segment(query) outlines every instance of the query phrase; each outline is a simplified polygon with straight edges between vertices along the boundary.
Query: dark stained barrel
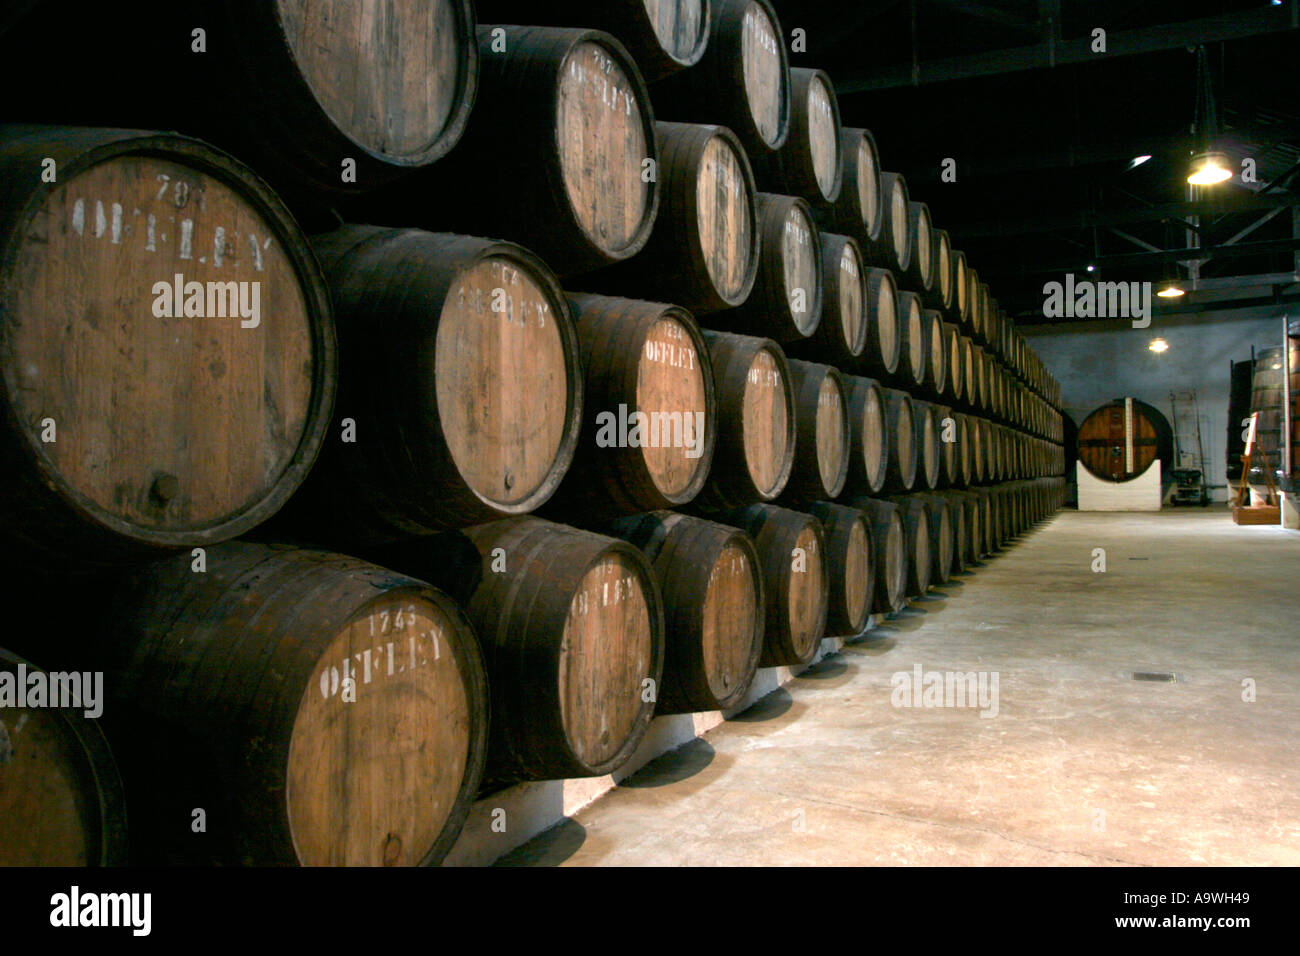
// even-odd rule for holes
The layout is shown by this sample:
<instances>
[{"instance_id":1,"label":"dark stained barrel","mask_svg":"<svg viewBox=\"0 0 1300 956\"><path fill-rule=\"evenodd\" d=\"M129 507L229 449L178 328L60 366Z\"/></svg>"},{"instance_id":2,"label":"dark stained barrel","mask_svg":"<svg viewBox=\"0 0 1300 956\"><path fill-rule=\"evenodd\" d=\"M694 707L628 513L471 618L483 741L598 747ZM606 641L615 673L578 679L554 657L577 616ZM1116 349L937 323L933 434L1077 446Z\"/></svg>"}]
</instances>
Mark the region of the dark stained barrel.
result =
<instances>
[{"instance_id":1,"label":"dark stained barrel","mask_svg":"<svg viewBox=\"0 0 1300 956\"><path fill-rule=\"evenodd\" d=\"M760 246L757 275L753 290L743 305L709 317L712 327L744 334L767 336L784 345L805 340L816 331L822 315L823 291L820 239L807 202L796 197L758 193Z\"/></svg>"},{"instance_id":2,"label":"dark stained barrel","mask_svg":"<svg viewBox=\"0 0 1300 956\"><path fill-rule=\"evenodd\" d=\"M797 68L790 70L792 107L790 131L783 145L777 151L755 154L755 169L761 187L771 192L799 196L814 204L831 204L838 198L843 182L843 165L838 103L830 77L821 70Z\"/></svg>"},{"instance_id":3,"label":"dark stained barrel","mask_svg":"<svg viewBox=\"0 0 1300 956\"><path fill-rule=\"evenodd\" d=\"M882 226L878 240L862 251L871 264L890 269L900 276L907 273L911 259L911 242L909 218L909 200L906 183L902 175L890 172L881 172L882 208Z\"/></svg>"},{"instance_id":4,"label":"dark stained barrel","mask_svg":"<svg viewBox=\"0 0 1300 956\"><path fill-rule=\"evenodd\" d=\"M0 709L0 867L60 866L75 867L124 865L127 861L127 817L123 787L113 755L96 718L85 715L104 708L103 697L90 701L98 694L92 673L59 674L60 687L80 689L82 707L55 707L49 693L55 685L50 675L30 680L41 669L0 648L0 674L13 695ZM42 687L39 704L29 695Z\"/></svg>"},{"instance_id":5,"label":"dark stained barrel","mask_svg":"<svg viewBox=\"0 0 1300 956\"><path fill-rule=\"evenodd\" d=\"M924 296L934 285L936 274L934 262L934 237L931 217L928 206L924 202L910 201L908 205L908 233L910 244L909 260L905 278L909 288Z\"/></svg>"},{"instance_id":6,"label":"dark stained barrel","mask_svg":"<svg viewBox=\"0 0 1300 956\"><path fill-rule=\"evenodd\" d=\"M664 600L666 636L663 678L658 697L656 713L685 713L728 709L740 703L749 689L761 656L766 615L762 571L758 553L748 536L736 528L666 511L620 519L609 527L610 533L640 548L652 564Z\"/></svg>"},{"instance_id":7,"label":"dark stained barrel","mask_svg":"<svg viewBox=\"0 0 1300 956\"><path fill-rule=\"evenodd\" d=\"M1078 434L1078 461L1094 476L1111 481L1123 481L1144 473L1158 457L1158 433L1152 417L1137 400L1118 399L1093 411L1080 423Z\"/></svg>"},{"instance_id":8,"label":"dark stained barrel","mask_svg":"<svg viewBox=\"0 0 1300 956\"><path fill-rule=\"evenodd\" d=\"M782 147L791 130L792 96L786 44L778 18L769 0L709 0L712 13L709 43L698 65L657 82L653 88L655 115L664 120L723 124L738 134L751 160Z\"/></svg>"},{"instance_id":9,"label":"dark stained barrel","mask_svg":"<svg viewBox=\"0 0 1300 956\"><path fill-rule=\"evenodd\" d=\"M615 771L633 754L649 726L662 677L665 644L664 611L654 571L643 552L624 541L529 516L479 525L463 532L479 555L477 565L449 567L448 555L456 552L439 537L402 545L394 566L445 586L464 605L481 643L491 691L491 739L486 776L494 785L510 781L599 776Z\"/></svg>"},{"instance_id":10,"label":"dark stained barrel","mask_svg":"<svg viewBox=\"0 0 1300 956\"><path fill-rule=\"evenodd\" d=\"M872 543L870 518L858 508L827 502L817 502L809 510L822 523L826 548L826 568L829 579L829 610L827 620L827 636L854 636L865 630L869 622L875 585L874 550Z\"/></svg>"},{"instance_id":11,"label":"dark stained barrel","mask_svg":"<svg viewBox=\"0 0 1300 956\"><path fill-rule=\"evenodd\" d=\"M978 494L968 491L949 493L950 500L954 501L962 507L965 535L960 541L964 568L979 564L983 552L983 544L984 530L982 522L982 511Z\"/></svg>"},{"instance_id":12,"label":"dark stained barrel","mask_svg":"<svg viewBox=\"0 0 1300 956\"><path fill-rule=\"evenodd\" d=\"M205 573L194 573L190 555L179 555L135 571L116 585L103 625L118 641L102 646L109 697L104 716L132 802L132 832L141 862L259 865L426 865L439 862L455 841L480 781L487 742L487 689L480 655L469 622L449 596L418 580L350 558L324 552L233 542L208 549ZM205 811L206 832L191 829L195 807Z\"/></svg>"},{"instance_id":13,"label":"dark stained barrel","mask_svg":"<svg viewBox=\"0 0 1300 956\"><path fill-rule=\"evenodd\" d=\"M694 502L695 508L708 513L727 511L754 502L771 501L785 489L793 466L795 447L795 399L790 368L780 347L769 339L705 331L713 373L718 412L718 434L708 483Z\"/></svg>"},{"instance_id":14,"label":"dark stained barrel","mask_svg":"<svg viewBox=\"0 0 1300 956\"><path fill-rule=\"evenodd\" d=\"M819 521L811 515L771 505L758 504L730 513L725 522L748 532L756 547L763 567L766 619L761 666L797 666L810 663L816 655L825 631L829 602L829 586L825 536Z\"/></svg>"},{"instance_id":15,"label":"dark stained barrel","mask_svg":"<svg viewBox=\"0 0 1300 956\"><path fill-rule=\"evenodd\" d=\"M845 376L844 380L848 389L848 415L851 437L848 474L845 485L845 492L854 495L876 495L882 488L886 478L889 448L885 399L880 385L874 380L858 376Z\"/></svg>"},{"instance_id":16,"label":"dark stained barrel","mask_svg":"<svg viewBox=\"0 0 1300 956\"><path fill-rule=\"evenodd\" d=\"M897 504L891 501L866 497L854 499L851 506L861 509L869 518L872 528L873 554L875 558L876 579L872 608L874 613L885 614L901 610L906 604L909 558L906 535L901 512Z\"/></svg>"},{"instance_id":17,"label":"dark stained barrel","mask_svg":"<svg viewBox=\"0 0 1300 956\"><path fill-rule=\"evenodd\" d=\"M904 529L908 559L907 596L912 597L922 597L931 585L933 566L928 511L920 495L897 496L892 499L899 507Z\"/></svg>"},{"instance_id":18,"label":"dark stained barrel","mask_svg":"<svg viewBox=\"0 0 1300 956\"><path fill-rule=\"evenodd\" d=\"M833 203L814 202L813 207L819 226L825 230L850 236L863 245L877 241L881 227L882 207L879 159L874 137L868 130L859 128L841 128L840 133L840 151L842 159L841 190Z\"/></svg>"},{"instance_id":19,"label":"dark stained barrel","mask_svg":"<svg viewBox=\"0 0 1300 956\"><path fill-rule=\"evenodd\" d=\"M858 245L851 237L822 232L820 237L823 290L823 307L821 320L810 338L790 345L787 351L795 357L832 364L845 369L855 368L861 359L871 332L868 315L864 269Z\"/></svg>"},{"instance_id":20,"label":"dark stained barrel","mask_svg":"<svg viewBox=\"0 0 1300 956\"><path fill-rule=\"evenodd\" d=\"M318 455L329 423L336 383L336 344L327 288L306 241L286 209L252 172L230 157L196 141L174 135L55 127L0 127L0 459L0 537L6 562L63 567L131 561L179 548L210 545L246 532L275 513L299 486ZM40 172L46 156L57 163L58 184L41 185Z\"/></svg>"},{"instance_id":21,"label":"dark stained barrel","mask_svg":"<svg viewBox=\"0 0 1300 956\"><path fill-rule=\"evenodd\" d=\"M917 479L919 450L916 440L916 425L912 399L906 392L885 388L886 433L888 444L885 488L895 491L910 491Z\"/></svg>"},{"instance_id":22,"label":"dark stained barrel","mask_svg":"<svg viewBox=\"0 0 1300 956\"><path fill-rule=\"evenodd\" d=\"M852 438L848 412L848 398L843 378L833 366L790 359L789 364L794 388L796 436L794 464L789 481L780 499L783 504L795 505L839 497L847 479Z\"/></svg>"},{"instance_id":23,"label":"dark stained barrel","mask_svg":"<svg viewBox=\"0 0 1300 956\"><path fill-rule=\"evenodd\" d=\"M934 280L925 294L926 305L946 313L951 307L953 288L952 266L953 261L950 237L947 231L935 228L932 232L933 238L932 249Z\"/></svg>"},{"instance_id":24,"label":"dark stained barrel","mask_svg":"<svg viewBox=\"0 0 1300 956\"><path fill-rule=\"evenodd\" d=\"M987 443L987 433L982 424L982 420L976 416L968 415L966 419L966 435L969 452L970 472L970 482L980 484L992 478L987 465L988 458Z\"/></svg>"},{"instance_id":25,"label":"dark stained barrel","mask_svg":"<svg viewBox=\"0 0 1300 956\"><path fill-rule=\"evenodd\" d=\"M938 487L941 471L941 456L939 436L940 430L932 404L913 398L913 419L915 430L915 440L917 451L917 467L916 484L919 490L923 488L932 490Z\"/></svg>"},{"instance_id":26,"label":"dark stained barrel","mask_svg":"<svg viewBox=\"0 0 1300 956\"><path fill-rule=\"evenodd\" d=\"M952 531L952 539L950 575L960 574L966 570L968 555L970 532L967 526L967 510L960 496L949 492L943 496L947 504Z\"/></svg>"},{"instance_id":27,"label":"dark stained barrel","mask_svg":"<svg viewBox=\"0 0 1300 956\"><path fill-rule=\"evenodd\" d=\"M61 63L61 83L29 90L21 104L13 98L5 116L14 120L175 130L199 137L241 157L283 193L356 194L392 182L445 156L459 142L475 99L480 64L471 0L376 0L367 4L269 0L250 4L239 0L137 0L129 14L93 0L45 3L17 29L0 55L0 88L9 88L8 70L22 78L56 60ZM204 51L196 52L192 29L204 29Z\"/></svg>"},{"instance_id":28,"label":"dark stained barrel","mask_svg":"<svg viewBox=\"0 0 1300 956\"><path fill-rule=\"evenodd\" d=\"M990 376L991 372L987 354L981 346L972 344L971 348L975 373L976 386L972 395L972 403L986 413L990 410Z\"/></svg>"},{"instance_id":29,"label":"dark stained barrel","mask_svg":"<svg viewBox=\"0 0 1300 956\"><path fill-rule=\"evenodd\" d=\"M655 131L645 82L625 48L609 34L593 30L523 26L479 27L481 74L478 98L462 142L452 154L418 176L409 189L389 192L383 214L388 219L439 229L510 239L540 254L561 276L584 272L630 258L645 246L656 218L660 196L659 177L647 175L647 161L658 163ZM500 30L505 52L493 51L493 30Z\"/></svg>"},{"instance_id":30,"label":"dark stained barrel","mask_svg":"<svg viewBox=\"0 0 1300 956\"><path fill-rule=\"evenodd\" d=\"M938 310L926 309L923 314L927 352L927 364L926 379L927 389L934 397L943 397L947 386L948 362L948 343L945 336L941 314Z\"/></svg>"},{"instance_id":31,"label":"dark stained barrel","mask_svg":"<svg viewBox=\"0 0 1300 956\"><path fill-rule=\"evenodd\" d=\"M939 484L944 487L963 484L961 454L961 425L951 407L935 404L932 408L938 440L940 467Z\"/></svg>"},{"instance_id":32,"label":"dark stained barrel","mask_svg":"<svg viewBox=\"0 0 1300 956\"><path fill-rule=\"evenodd\" d=\"M901 341L901 354L899 367L895 375L895 381L902 387L911 391L918 390L926 380L928 361L927 325L920 299L914 292L899 291L898 296L899 329Z\"/></svg>"},{"instance_id":33,"label":"dark stained barrel","mask_svg":"<svg viewBox=\"0 0 1300 956\"><path fill-rule=\"evenodd\" d=\"M512 243L422 231L349 226L317 238L314 244L329 278L338 314L342 373L336 422L318 467L285 513L294 537L350 546L375 544L532 511L551 498L572 461L581 425L583 387L577 337L569 307L554 275L535 255ZM347 421L354 422L355 438L347 440Z\"/></svg>"},{"instance_id":34,"label":"dark stained barrel","mask_svg":"<svg viewBox=\"0 0 1300 956\"><path fill-rule=\"evenodd\" d=\"M901 358L903 337L900 333L900 315L897 285L892 273L888 269L866 268L866 302L868 326L867 340L858 367L867 374L887 379L893 376L898 369Z\"/></svg>"},{"instance_id":35,"label":"dark stained barrel","mask_svg":"<svg viewBox=\"0 0 1300 956\"><path fill-rule=\"evenodd\" d=\"M717 412L714 374L705 340L689 313L675 306L605 296L573 295L569 301L576 317L585 387L582 433L574 463L546 510L548 514L593 519L679 506L693 500L707 481L716 439ZM522 400L531 404L534 399L531 389L518 389Z\"/></svg>"},{"instance_id":36,"label":"dark stained barrel","mask_svg":"<svg viewBox=\"0 0 1300 956\"><path fill-rule=\"evenodd\" d=\"M750 294L757 274L759 250L757 193L749 163L737 138L725 127L657 122L661 202L654 228L645 248L631 259L569 281L569 287L669 301L703 314L744 304Z\"/></svg>"},{"instance_id":37,"label":"dark stained barrel","mask_svg":"<svg viewBox=\"0 0 1300 956\"><path fill-rule=\"evenodd\" d=\"M710 29L709 0L602 0L596 4L588 0L546 0L545 4L533 0L474 0L479 20L490 23L525 23L552 26L596 28L612 34L626 46L648 81L652 82L697 64L708 46Z\"/></svg>"}]
</instances>

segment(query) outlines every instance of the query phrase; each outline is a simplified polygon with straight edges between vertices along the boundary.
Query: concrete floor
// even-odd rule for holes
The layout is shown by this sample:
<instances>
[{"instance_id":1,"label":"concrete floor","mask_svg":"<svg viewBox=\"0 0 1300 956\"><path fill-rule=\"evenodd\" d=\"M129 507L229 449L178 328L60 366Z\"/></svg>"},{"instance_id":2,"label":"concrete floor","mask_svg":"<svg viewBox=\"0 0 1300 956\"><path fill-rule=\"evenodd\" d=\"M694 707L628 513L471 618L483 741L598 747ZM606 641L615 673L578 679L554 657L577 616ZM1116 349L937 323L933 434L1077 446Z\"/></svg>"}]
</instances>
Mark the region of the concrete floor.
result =
<instances>
[{"instance_id":1,"label":"concrete floor","mask_svg":"<svg viewBox=\"0 0 1300 956\"><path fill-rule=\"evenodd\" d=\"M1239 528L1218 508L1143 515L1062 513L1021 538L1014 546L912 607L706 736L658 759L586 809L498 861L504 865L1300 865L1300 534L1269 527ZM893 707L891 676L922 670L998 673L998 713L989 719L970 707ZM1132 680L1133 672L1174 672L1176 683ZM1093 572L1095 548L1105 548L1106 572ZM1255 681L1255 702L1243 701L1245 679Z\"/></svg>"}]
</instances>

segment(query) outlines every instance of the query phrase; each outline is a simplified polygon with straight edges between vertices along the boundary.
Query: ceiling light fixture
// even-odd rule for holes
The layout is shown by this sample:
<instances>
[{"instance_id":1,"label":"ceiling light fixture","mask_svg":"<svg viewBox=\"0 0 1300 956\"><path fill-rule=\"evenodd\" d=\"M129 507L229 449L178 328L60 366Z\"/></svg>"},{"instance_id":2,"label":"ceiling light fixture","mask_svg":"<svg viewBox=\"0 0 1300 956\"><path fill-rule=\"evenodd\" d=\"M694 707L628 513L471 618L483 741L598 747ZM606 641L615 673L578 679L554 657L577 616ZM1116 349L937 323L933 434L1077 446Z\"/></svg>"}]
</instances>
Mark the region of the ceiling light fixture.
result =
<instances>
[{"instance_id":1,"label":"ceiling light fixture","mask_svg":"<svg viewBox=\"0 0 1300 956\"><path fill-rule=\"evenodd\" d=\"M1131 170L1143 164L1152 159L1152 155L1147 154L1137 156L1130 160L1127 170Z\"/></svg>"},{"instance_id":2,"label":"ceiling light fixture","mask_svg":"<svg viewBox=\"0 0 1300 956\"><path fill-rule=\"evenodd\" d=\"M1229 166L1228 157L1220 151L1207 151L1194 157L1192 163L1192 171L1186 179L1189 184L1202 186L1219 184L1232 178L1233 174Z\"/></svg>"},{"instance_id":3,"label":"ceiling light fixture","mask_svg":"<svg viewBox=\"0 0 1300 956\"><path fill-rule=\"evenodd\" d=\"M1086 271L1090 273L1095 271L1096 265L1090 264L1086 266Z\"/></svg>"},{"instance_id":4,"label":"ceiling light fixture","mask_svg":"<svg viewBox=\"0 0 1300 956\"><path fill-rule=\"evenodd\" d=\"M1169 349L1169 344L1162 338L1157 338L1152 340L1148 347L1150 351L1157 353L1163 353Z\"/></svg>"},{"instance_id":5,"label":"ceiling light fixture","mask_svg":"<svg viewBox=\"0 0 1300 956\"><path fill-rule=\"evenodd\" d=\"M1169 281L1163 285L1161 289L1156 293L1158 297L1165 298L1175 298L1183 296L1185 292L1175 281Z\"/></svg>"}]
</instances>

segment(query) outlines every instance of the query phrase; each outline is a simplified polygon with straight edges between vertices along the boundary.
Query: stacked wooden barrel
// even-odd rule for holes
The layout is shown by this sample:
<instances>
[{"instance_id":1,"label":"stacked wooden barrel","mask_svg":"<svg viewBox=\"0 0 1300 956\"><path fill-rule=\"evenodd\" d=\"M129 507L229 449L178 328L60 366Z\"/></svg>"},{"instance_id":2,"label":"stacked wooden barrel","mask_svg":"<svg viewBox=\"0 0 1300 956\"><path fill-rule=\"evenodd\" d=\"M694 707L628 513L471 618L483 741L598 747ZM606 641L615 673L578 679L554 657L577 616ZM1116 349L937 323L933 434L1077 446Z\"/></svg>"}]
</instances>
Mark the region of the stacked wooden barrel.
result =
<instances>
[{"instance_id":1,"label":"stacked wooden barrel","mask_svg":"<svg viewBox=\"0 0 1300 956\"><path fill-rule=\"evenodd\" d=\"M116 130L113 103L132 99L155 44L164 63L180 62L199 0L144 0L148 26L74 0L129 55L75 98L37 89L14 117L83 126L0 127L0 533L0 561L57 579L92 571L111 625L98 643L61 621L40 629L53 661L104 668L110 687L103 734L76 715L29 714L24 737L0 714L0 745L31 754L18 799L0 785L0 853L25 861L390 865L436 863L450 850L476 794L518 782L612 774L633 758L657 714L730 713L751 703L759 667L806 667L830 637L852 638L1000 550L1061 505L1061 391L930 206L887 171L871 131L843 124L831 75L788 65L786 34L769 0L480 0L418 4L209 3L213 53L191 83L158 92L141 123L247 146L252 168L187 135ZM43 8L0 37L0 74L67 57ZM41 815L35 795L71 795L77 812ZM129 854L121 823L123 792L132 800ZM176 825L202 807L207 829Z\"/></svg>"}]
</instances>

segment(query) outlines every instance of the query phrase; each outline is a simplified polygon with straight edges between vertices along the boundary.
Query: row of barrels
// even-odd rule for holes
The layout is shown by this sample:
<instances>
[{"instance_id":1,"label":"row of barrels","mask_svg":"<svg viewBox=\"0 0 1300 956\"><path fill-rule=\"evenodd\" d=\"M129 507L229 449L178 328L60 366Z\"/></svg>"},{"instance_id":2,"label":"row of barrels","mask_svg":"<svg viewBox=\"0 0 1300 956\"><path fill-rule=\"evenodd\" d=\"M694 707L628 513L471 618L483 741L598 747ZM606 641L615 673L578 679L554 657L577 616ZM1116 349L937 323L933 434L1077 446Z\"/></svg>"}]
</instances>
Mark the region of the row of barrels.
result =
<instances>
[{"instance_id":1,"label":"row of barrels","mask_svg":"<svg viewBox=\"0 0 1300 956\"><path fill-rule=\"evenodd\" d=\"M833 498L855 475L862 494L878 491L892 452L899 490L911 489L911 439L897 436L920 428L924 474L933 475L937 432L954 464L944 481L959 484L1051 473L1057 462L1051 443L968 409L1005 406L981 395L1010 396L990 357L933 315L899 321L891 272L843 265L852 240L827 234L822 261L835 284L836 326L874 344L856 355L821 338L784 348L772 338L702 329L680 305L569 291L541 259L517 244L413 229L347 225L305 240L280 202L232 159L203 145L170 135L42 127L0 132L0 161L10 193L0 197L0 231L12 250L11 281L0 288L5 425L0 437L15 465L3 474L5 562L63 567L112 564L165 549L204 546L247 533L279 511L274 530L293 539L327 526L331 546L378 543L546 508L558 518L593 508L612 516L697 503L708 513L784 496L787 503ZM885 397L870 375L940 399L884 417ZM48 156L60 171L59 186L48 192L28 175ZM84 300L109 295L124 319L105 323ZM160 257L175 282L147 283L140 273L159 268ZM150 374L131 388L106 388L131 378L143 362ZM67 338L58 316L82 315ZM962 380L983 383L972 393L954 386Z\"/></svg>"},{"instance_id":2,"label":"row of barrels","mask_svg":"<svg viewBox=\"0 0 1300 956\"><path fill-rule=\"evenodd\" d=\"M642 741L653 715L732 709L744 700L758 667L807 664L825 637L859 635L871 622L997 551L1061 504L1062 480L1043 478L960 491L815 503L803 512L766 504L737 509L716 522L662 510L581 529L531 517L510 518L373 552L374 563L317 550L242 542L217 545L198 574L187 555L164 559L115 578L102 591L106 640L68 626L51 665L106 675L101 722L36 700L9 702L0 718L0 862L8 865L146 862L264 865L408 865L438 863L454 843L475 795L510 782L606 774L622 765ZM14 654L0 651L0 672L29 690L41 683L36 669Z\"/></svg>"}]
</instances>

